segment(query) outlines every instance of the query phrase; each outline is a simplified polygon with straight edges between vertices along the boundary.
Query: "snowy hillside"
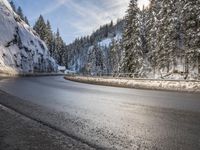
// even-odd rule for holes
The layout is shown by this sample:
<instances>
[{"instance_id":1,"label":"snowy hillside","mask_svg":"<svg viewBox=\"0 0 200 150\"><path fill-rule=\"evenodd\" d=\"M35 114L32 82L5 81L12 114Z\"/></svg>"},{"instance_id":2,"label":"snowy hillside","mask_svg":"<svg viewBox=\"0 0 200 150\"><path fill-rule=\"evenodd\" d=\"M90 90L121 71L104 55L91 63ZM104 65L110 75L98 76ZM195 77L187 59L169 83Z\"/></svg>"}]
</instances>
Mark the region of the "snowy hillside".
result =
<instances>
[{"instance_id":1,"label":"snowy hillside","mask_svg":"<svg viewBox=\"0 0 200 150\"><path fill-rule=\"evenodd\" d=\"M100 75L105 74L137 78L169 79L188 80L192 79L199 80L200 78L200 27L199 29L200 21L200 1L195 1L191 0L185 1L181 1L152 0L149 8L141 10L138 8L137 1L130 1L130 2L125 19L119 22L115 25L111 24L104 25L90 36L78 39L75 42L68 46L69 51L68 56L68 68L88 75Z\"/></svg>"},{"instance_id":2,"label":"snowy hillside","mask_svg":"<svg viewBox=\"0 0 200 150\"><path fill-rule=\"evenodd\" d=\"M57 66L53 58L51 58L48 50L45 44L38 36L32 28L27 25L12 9L8 1L6 0L0 0L0 73L16 74L20 73L24 73L47 72L51 72L56 71Z\"/></svg>"},{"instance_id":3,"label":"snowy hillside","mask_svg":"<svg viewBox=\"0 0 200 150\"><path fill-rule=\"evenodd\" d=\"M122 50L113 50L114 47L121 42L124 23L124 20L119 20L114 26L112 22L101 27L90 36L77 39L72 44L68 45L68 51L69 49L68 58L68 68L71 70L81 73L93 75L102 74L108 74L120 71L118 67L121 60ZM112 58L116 55L120 55L115 57L117 62L113 63Z\"/></svg>"}]
</instances>

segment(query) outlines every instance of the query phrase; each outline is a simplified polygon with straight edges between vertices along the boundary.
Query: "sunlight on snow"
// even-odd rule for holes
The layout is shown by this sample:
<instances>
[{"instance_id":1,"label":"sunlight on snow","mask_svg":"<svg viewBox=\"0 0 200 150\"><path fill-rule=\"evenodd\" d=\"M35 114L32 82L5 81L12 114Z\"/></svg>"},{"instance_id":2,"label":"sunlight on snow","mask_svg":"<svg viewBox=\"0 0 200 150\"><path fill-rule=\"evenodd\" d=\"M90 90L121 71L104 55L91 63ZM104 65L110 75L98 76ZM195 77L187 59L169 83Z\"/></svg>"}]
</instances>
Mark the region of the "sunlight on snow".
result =
<instances>
[{"instance_id":1,"label":"sunlight on snow","mask_svg":"<svg viewBox=\"0 0 200 150\"><path fill-rule=\"evenodd\" d=\"M140 9L143 9L143 5L145 7L148 7L150 3L150 1L148 0L138 0L138 5Z\"/></svg>"}]
</instances>

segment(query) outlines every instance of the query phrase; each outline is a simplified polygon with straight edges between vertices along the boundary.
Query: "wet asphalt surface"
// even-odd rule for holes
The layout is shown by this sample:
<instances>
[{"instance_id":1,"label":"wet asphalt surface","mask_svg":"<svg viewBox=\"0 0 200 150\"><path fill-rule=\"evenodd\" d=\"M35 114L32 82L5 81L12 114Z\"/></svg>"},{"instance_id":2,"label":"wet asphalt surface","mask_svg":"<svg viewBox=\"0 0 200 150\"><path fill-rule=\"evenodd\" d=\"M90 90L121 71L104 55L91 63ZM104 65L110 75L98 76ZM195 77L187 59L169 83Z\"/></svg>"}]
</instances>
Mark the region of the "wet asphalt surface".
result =
<instances>
[{"instance_id":1,"label":"wet asphalt surface","mask_svg":"<svg viewBox=\"0 0 200 150\"><path fill-rule=\"evenodd\" d=\"M93 150L89 146L74 139L64 135L61 133L53 129L39 123L29 118L19 114L1 105L0 106L0 149L3 150L64 150L73 149L77 150L81 149L88 150Z\"/></svg>"},{"instance_id":2,"label":"wet asphalt surface","mask_svg":"<svg viewBox=\"0 0 200 150\"><path fill-rule=\"evenodd\" d=\"M9 96L5 93L0 91L0 103L15 110L20 113L29 117L58 132L90 147L100 149L140 149L177 150L181 149L186 150L200 150L200 94L170 92L142 90L100 86L77 83L64 80L63 77L40 77L34 78L30 77L28 78L19 78L5 79L0 81L0 89L14 96Z\"/></svg>"}]
</instances>

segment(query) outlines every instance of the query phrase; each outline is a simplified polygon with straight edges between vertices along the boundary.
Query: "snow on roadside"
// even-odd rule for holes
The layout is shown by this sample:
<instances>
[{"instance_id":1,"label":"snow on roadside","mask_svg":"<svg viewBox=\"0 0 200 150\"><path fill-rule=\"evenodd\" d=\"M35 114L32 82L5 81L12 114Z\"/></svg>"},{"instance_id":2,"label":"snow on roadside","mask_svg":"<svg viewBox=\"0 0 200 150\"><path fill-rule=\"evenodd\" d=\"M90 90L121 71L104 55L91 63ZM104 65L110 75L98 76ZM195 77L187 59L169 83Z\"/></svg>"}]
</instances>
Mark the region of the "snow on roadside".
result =
<instances>
[{"instance_id":1,"label":"snow on roadside","mask_svg":"<svg viewBox=\"0 0 200 150\"><path fill-rule=\"evenodd\" d=\"M158 80L134 79L116 78L106 78L92 77L74 76L66 76L65 79L80 82L94 84L109 86L113 86L129 88L145 89L158 90L169 90L174 91L193 92L200 92L200 82L196 81L187 81L165 80Z\"/></svg>"}]
</instances>

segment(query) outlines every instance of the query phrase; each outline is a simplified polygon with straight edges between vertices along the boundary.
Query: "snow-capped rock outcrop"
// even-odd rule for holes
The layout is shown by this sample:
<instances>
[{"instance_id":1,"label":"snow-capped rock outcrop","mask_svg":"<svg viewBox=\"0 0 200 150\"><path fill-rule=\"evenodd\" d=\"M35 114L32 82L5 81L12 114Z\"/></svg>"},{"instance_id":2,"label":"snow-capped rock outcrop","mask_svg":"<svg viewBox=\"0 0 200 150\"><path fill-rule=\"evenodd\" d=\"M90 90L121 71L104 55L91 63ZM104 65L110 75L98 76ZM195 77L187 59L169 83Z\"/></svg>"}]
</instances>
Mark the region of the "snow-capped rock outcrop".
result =
<instances>
[{"instance_id":1,"label":"snow-capped rock outcrop","mask_svg":"<svg viewBox=\"0 0 200 150\"><path fill-rule=\"evenodd\" d=\"M24 22L12 9L8 1L6 0L0 0L0 73L15 74L25 73L46 72L53 72L57 70L57 65L53 58L50 57L50 54L45 44L38 36L33 29Z\"/></svg>"}]
</instances>

